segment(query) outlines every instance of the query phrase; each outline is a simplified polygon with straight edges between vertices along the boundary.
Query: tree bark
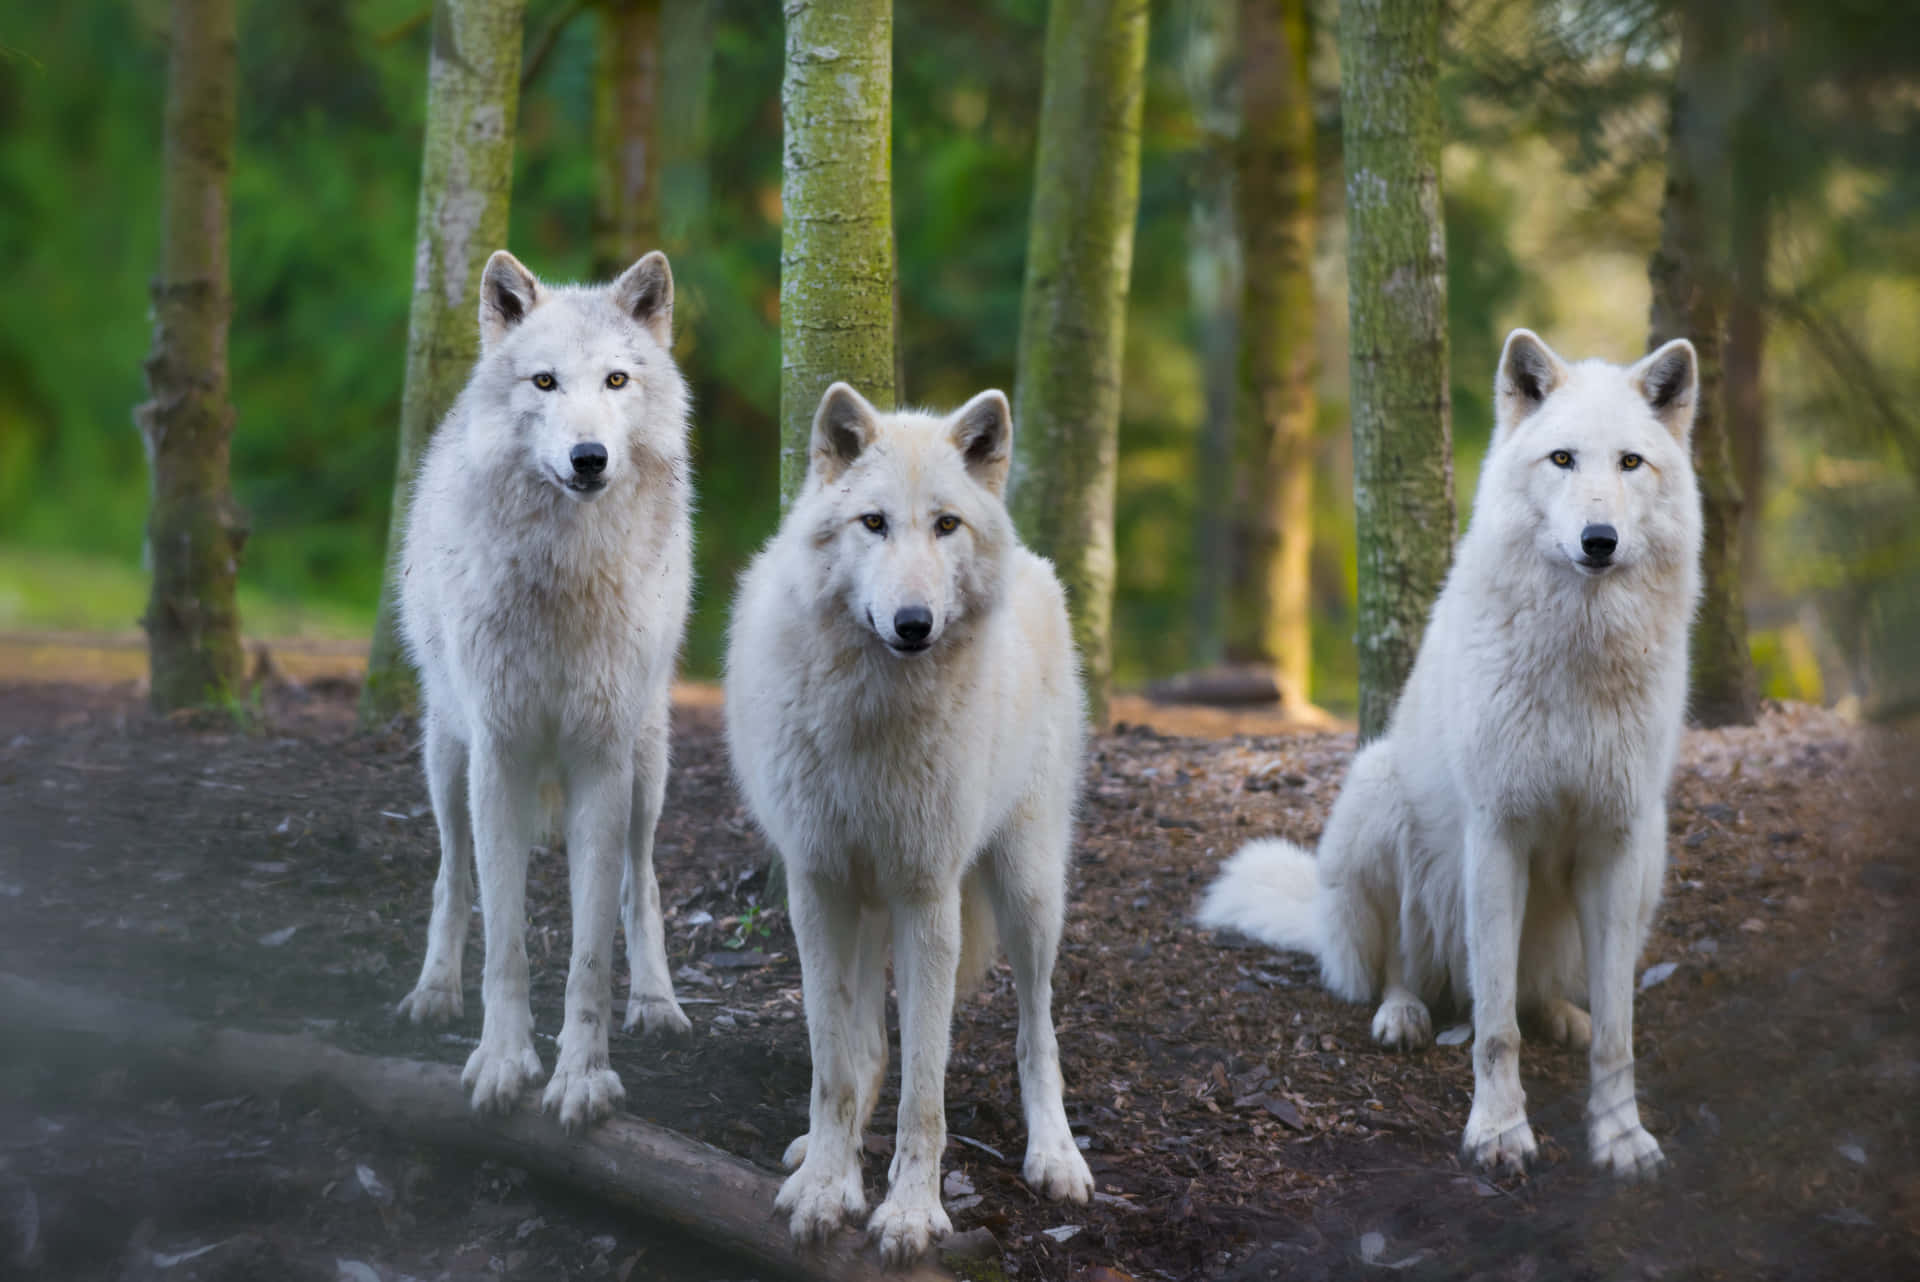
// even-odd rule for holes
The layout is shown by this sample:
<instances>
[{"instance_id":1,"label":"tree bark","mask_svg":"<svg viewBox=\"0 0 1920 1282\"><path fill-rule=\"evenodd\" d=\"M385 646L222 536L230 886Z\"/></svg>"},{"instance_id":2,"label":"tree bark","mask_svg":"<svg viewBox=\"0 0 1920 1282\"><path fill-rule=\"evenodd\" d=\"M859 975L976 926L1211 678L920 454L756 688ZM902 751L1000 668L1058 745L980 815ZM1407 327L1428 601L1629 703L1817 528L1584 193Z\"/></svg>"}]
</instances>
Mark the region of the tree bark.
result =
<instances>
[{"instance_id":1,"label":"tree bark","mask_svg":"<svg viewBox=\"0 0 1920 1282\"><path fill-rule=\"evenodd\" d=\"M1430 609L1448 571L1456 525L1452 471L1444 229L1440 182L1441 128L1437 88L1442 0L1342 0L1339 25L1348 231L1351 402L1358 563L1357 646L1362 742L1382 734L1417 653Z\"/></svg>"},{"instance_id":2,"label":"tree bark","mask_svg":"<svg viewBox=\"0 0 1920 1282\"><path fill-rule=\"evenodd\" d=\"M1145 0L1053 0L1049 12L1016 382L1012 512L1029 545L1054 563L1068 594L1093 725L1104 725L1111 674L1111 618L1115 563L1113 523L1126 306L1139 187L1139 154L1148 10Z\"/></svg>"},{"instance_id":3,"label":"tree bark","mask_svg":"<svg viewBox=\"0 0 1920 1282\"><path fill-rule=\"evenodd\" d=\"M1229 601L1228 658L1272 667L1284 703L1297 707L1308 701L1310 682L1310 567L1313 442L1316 410L1317 320L1312 273L1316 192L1313 116L1309 75L1310 35L1306 0L1239 0L1243 120L1237 156L1238 223L1244 246L1238 463L1234 510L1243 553Z\"/></svg>"},{"instance_id":4,"label":"tree bark","mask_svg":"<svg viewBox=\"0 0 1920 1282\"><path fill-rule=\"evenodd\" d=\"M164 194L161 262L151 290L154 339L145 367L150 399L133 411L150 466L150 508L147 536L154 578L143 623L149 639L151 704L159 710L229 704L239 696L245 668L236 600L238 566L248 526L231 492L229 470L234 411L229 399L228 338L232 306L229 272L230 183L235 137L237 32L234 0L173 0L164 124Z\"/></svg>"},{"instance_id":5,"label":"tree bark","mask_svg":"<svg viewBox=\"0 0 1920 1282\"><path fill-rule=\"evenodd\" d=\"M785 0L786 56L782 90L784 119L782 255L780 293L781 353L781 488L783 505L797 494L806 475L812 418L828 385L844 379L880 409L892 408L895 396L894 255L890 163L892 0Z\"/></svg>"},{"instance_id":6,"label":"tree bark","mask_svg":"<svg viewBox=\"0 0 1920 1282\"><path fill-rule=\"evenodd\" d=\"M597 16L597 52L593 82L593 150L595 170L595 203L592 233L592 270L596 279L610 278L660 244L659 201L661 74L661 0L600 0Z\"/></svg>"},{"instance_id":7,"label":"tree bark","mask_svg":"<svg viewBox=\"0 0 1920 1282\"><path fill-rule=\"evenodd\" d=\"M524 12L524 0L434 0L421 192L417 218L415 266L386 574L360 707L361 723L376 726L417 707L417 679L396 632L400 557L415 470L426 446L467 379L479 350L477 311L479 275L489 254L506 244Z\"/></svg>"},{"instance_id":8,"label":"tree bark","mask_svg":"<svg viewBox=\"0 0 1920 1282\"><path fill-rule=\"evenodd\" d=\"M506 1163L584 1191L609 1204L674 1226L780 1276L811 1282L842 1279L932 1281L952 1276L930 1261L902 1272L884 1272L856 1231L844 1230L830 1241L806 1250L792 1243L785 1220L772 1212L780 1179L720 1150L621 1113L578 1137L569 1137L557 1123L529 1108L492 1120L470 1110L458 1069L450 1065L351 1054L307 1036L251 1033L204 1024L149 1005L0 973L0 1025L28 1045L76 1037L98 1041L216 1089L274 1096L295 1088L346 1098L385 1128L405 1137Z\"/></svg>"},{"instance_id":9,"label":"tree bark","mask_svg":"<svg viewBox=\"0 0 1920 1282\"><path fill-rule=\"evenodd\" d=\"M1729 289L1724 238L1730 192L1729 144L1717 107L1728 70L1729 33L1727 15L1710 0L1697 0L1683 9L1680 53L1674 81L1660 243L1648 266L1652 292L1649 350L1676 337L1689 337L1698 352L1700 386L1692 433L1692 449L1703 500L1702 596L1692 635L1691 714L1701 725L1751 724L1757 712L1756 685L1748 648L1740 566L1741 493L1728 440L1723 351Z\"/></svg>"}]
</instances>

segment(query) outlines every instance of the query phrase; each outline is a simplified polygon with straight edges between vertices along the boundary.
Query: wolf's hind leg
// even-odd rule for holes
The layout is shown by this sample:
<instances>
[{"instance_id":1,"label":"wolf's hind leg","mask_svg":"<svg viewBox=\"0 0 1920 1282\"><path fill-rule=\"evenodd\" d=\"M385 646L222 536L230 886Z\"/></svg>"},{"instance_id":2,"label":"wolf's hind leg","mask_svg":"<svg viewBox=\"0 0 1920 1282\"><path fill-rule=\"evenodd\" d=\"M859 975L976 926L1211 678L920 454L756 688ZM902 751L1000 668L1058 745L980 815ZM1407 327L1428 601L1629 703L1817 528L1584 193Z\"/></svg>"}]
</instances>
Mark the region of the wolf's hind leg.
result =
<instances>
[{"instance_id":1,"label":"wolf's hind leg","mask_svg":"<svg viewBox=\"0 0 1920 1282\"><path fill-rule=\"evenodd\" d=\"M655 712L641 732L634 773L630 824L620 895L630 974L629 997L623 1027L629 1031L639 1024L647 1035L685 1036L691 1032L691 1023L676 1000L669 971L659 890L653 859L657 824L663 806L668 767L668 739L666 693L662 692Z\"/></svg>"},{"instance_id":2,"label":"wolf's hind leg","mask_svg":"<svg viewBox=\"0 0 1920 1282\"><path fill-rule=\"evenodd\" d=\"M435 883L425 958L415 987L399 1004L398 1012L415 1023L443 1023L463 1013L462 969L474 888L473 878L474 850L468 791L468 748L429 712L423 742L424 765L440 843L441 860Z\"/></svg>"}]
</instances>

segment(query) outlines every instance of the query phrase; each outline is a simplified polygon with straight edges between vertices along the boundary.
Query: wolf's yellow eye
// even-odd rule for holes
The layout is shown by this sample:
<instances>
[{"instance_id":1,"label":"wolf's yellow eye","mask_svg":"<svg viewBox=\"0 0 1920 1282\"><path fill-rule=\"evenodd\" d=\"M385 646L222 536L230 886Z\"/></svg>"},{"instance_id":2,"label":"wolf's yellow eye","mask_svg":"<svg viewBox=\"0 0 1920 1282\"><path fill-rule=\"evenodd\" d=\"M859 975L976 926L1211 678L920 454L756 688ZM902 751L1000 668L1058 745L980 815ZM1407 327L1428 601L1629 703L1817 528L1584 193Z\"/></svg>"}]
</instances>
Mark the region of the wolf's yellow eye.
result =
<instances>
[{"instance_id":1,"label":"wolf's yellow eye","mask_svg":"<svg viewBox=\"0 0 1920 1282\"><path fill-rule=\"evenodd\" d=\"M948 514L938 518L935 523L935 528L940 535L950 535L959 528L961 523L958 517Z\"/></svg>"},{"instance_id":2,"label":"wolf's yellow eye","mask_svg":"<svg viewBox=\"0 0 1920 1282\"><path fill-rule=\"evenodd\" d=\"M532 381L537 388L544 391L554 390L557 385L557 381L551 373L543 372L534 375Z\"/></svg>"},{"instance_id":3,"label":"wolf's yellow eye","mask_svg":"<svg viewBox=\"0 0 1920 1282\"><path fill-rule=\"evenodd\" d=\"M862 516L860 520L863 526L870 531L877 533L884 532L886 528L886 518L881 513L869 513Z\"/></svg>"},{"instance_id":4,"label":"wolf's yellow eye","mask_svg":"<svg viewBox=\"0 0 1920 1282\"><path fill-rule=\"evenodd\" d=\"M1623 471L1631 471L1640 467L1644 461L1641 455L1628 453L1622 456L1620 464Z\"/></svg>"},{"instance_id":5,"label":"wolf's yellow eye","mask_svg":"<svg viewBox=\"0 0 1920 1282\"><path fill-rule=\"evenodd\" d=\"M1562 469L1573 467L1573 456L1568 450L1556 450L1549 455L1549 460Z\"/></svg>"},{"instance_id":6,"label":"wolf's yellow eye","mask_svg":"<svg viewBox=\"0 0 1920 1282\"><path fill-rule=\"evenodd\" d=\"M614 371L606 377L606 386L613 389L623 388L629 381L629 376L623 371Z\"/></svg>"}]
</instances>

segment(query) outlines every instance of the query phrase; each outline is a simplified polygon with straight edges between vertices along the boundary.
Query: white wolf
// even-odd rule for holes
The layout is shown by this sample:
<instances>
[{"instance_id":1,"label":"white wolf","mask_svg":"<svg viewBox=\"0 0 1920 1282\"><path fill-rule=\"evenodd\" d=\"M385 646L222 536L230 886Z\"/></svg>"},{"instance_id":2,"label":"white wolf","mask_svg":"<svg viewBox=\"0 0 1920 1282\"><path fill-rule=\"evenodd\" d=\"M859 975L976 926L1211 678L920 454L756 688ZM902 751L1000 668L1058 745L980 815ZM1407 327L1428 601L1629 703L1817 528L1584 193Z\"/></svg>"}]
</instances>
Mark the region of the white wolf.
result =
<instances>
[{"instance_id":1,"label":"white wolf","mask_svg":"<svg viewBox=\"0 0 1920 1282\"><path fill-rule=\"evenodd\" d=\"M1559 1041L1591 1046L1590 1139L1593 1162L1622 1176L1650 1175L1663 1157L1637 1114L1632 1045L1633 972L1659 898L1666 851L1665 794L1682 726L1687 684L1687 636L1697 593L1702 516L1688 445L1698 382L1693 347L1676 339L1627 369L1597 361L1566 365L1528 330L1509 335L1495 385L1497 420L1469 524L1385 736L1358 753L1314 857L1286 841L1257 841L1234 856L1206 897L1199 920L1319 956L1326 985L1347 1001L1380 1000L1372 1034L1386 1046L1420 1046L1432 1035L1428 1003L1472 1001L1475 1089L1462 1149L1481 1164L1520 1167L1535 1152L1518 1071L1517 1007Z\"/></svg>"},{"instance_id":2,"label":"white wolf","mask_svg":"<svg viewBox=\"0 0 1920 1282\"><path fill-rule=\"evenodd\" d=\"M483 355L422 461L407 526L401 598L403 632L421 674L426 709L423 757L442 848L423 971L400 1009L418 1023L462 1013L462 961L477 858L485 940L482 1035L462 1074L476 1110L509 1110L542 1070L533 1042L525 942L525 881L543 781L556 780L564 793L573 943L557 1062L542 1104L572 1130L606 1116L625 1094L607 1059L617 882L632 974L626 1026L643 1020L647 1031L689 1031L669 979L651 847L666 784L669 695L690 595L691 542L686 389L669 354L673 285L666 257L651 252L607 287L544 286L508 252L495 252L484 269L479 311Z\"/></svg>"},{"instance_id":3,"label":"white wolf","mask_svg":"<svg viewBox=\"0 0 1920 1282\"><path fill-rule=\"evenodd\" d=\"M994 925L1014 967L1019 1009L1017 1060L1028 1133L1024 1178L1048 1196L1086 1201L1092 1180L1069 1129L1050 1007L1051 974L1062 925L1072 820L1080 773L1084 711L1063 593L1049 565L1020 545L1001 497L1008 473L1012 424L1005 396L985 391L951 416L881 412L839 382L825 394L813 422L809 478L778 532L742 579L729 637L725 708L730 751L742 793L788 867L790 910L801 957L813 1072L809 1131L787 1150L791 1174L776 1200L797 1239L815 1239L864 1209L860 1140L887 1071L886 972L890 944L901 1008L902 1092L889 1192L868 1223L889 1263L908 1261L951 1228L940 1202L940 1162L946 1138L943 1092L953 1002L991 963Z\"/></svg>"}]
</instances>

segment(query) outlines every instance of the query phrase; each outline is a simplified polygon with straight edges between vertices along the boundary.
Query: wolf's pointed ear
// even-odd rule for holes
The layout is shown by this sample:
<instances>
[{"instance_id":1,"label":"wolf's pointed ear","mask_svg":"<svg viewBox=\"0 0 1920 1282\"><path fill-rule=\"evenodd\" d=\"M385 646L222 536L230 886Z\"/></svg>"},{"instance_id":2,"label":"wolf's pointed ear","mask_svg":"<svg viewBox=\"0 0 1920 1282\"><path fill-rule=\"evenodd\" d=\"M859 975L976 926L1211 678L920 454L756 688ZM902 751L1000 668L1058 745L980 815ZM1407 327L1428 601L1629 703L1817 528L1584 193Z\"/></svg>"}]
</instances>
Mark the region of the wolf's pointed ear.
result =
<instances>
[{"instance_id":1,"label":"wolf's pointed ear","mask_svg":"<svg viewBox=\"0 0 1920 1282\"><path fill-rule=\"evenodd\" d=\"M826 391L814 417L810 446L810 469L819 475L824 484L837 479L871 445L877 434L877 410L848 383L835 381Z\"/></svg>"},{"instance_id":2,"label":"wolf's pointed ear","mask_svg":"<svg viewBox=\"0 0 1920 1282\"><path fill-rule=\"evenodd\" d=\"M1545 342L1530 330L1519 328L1511 332L1504 345L1495 385L1496 431L1506 431L1532 415L1567 377L1567 367Z\"/></svg>"},{"instance_id":3,"label":"wolf's pointed ear","mask_svg":"<svg viewBox=\"0 0 1920 1282\"><path fill-rule=\"evenodd\" d=\"M1698 359L1693 345L1685 339L1673 339L1643 358L1627 371L1631 382L1647 402L1654 415L1683 446L1689 444L1698 398Z\"/></svg>"},{"instance_id":4,"label":"wolf's pointed ear","mask_svg":"<svg viewBox=\"0 0 1920 1282\"><path fill-rule=\"evenodd\" d=\"M507 250L494 251L487 262L480 281L479 326L483 349L489 349L502 339L511 329L523 321L540 299L539 283L532 273Z\"/></svg>"},{"instance_id":5,"label":"wolf's pointed ear","mask_svg":"<svg viewBox=\"0 0 1920 1282\"><path fill-rule=\"evenodd\" d=\"M978 393L953 415L949 422L950 439L962 455L968 471L977 482L996 495L1003 494L1010 468L1012 427L1010 406L1004 394L996 389Z\"/></svg>"},{"instance_id":6,"label":"wolf's pointed ear","mask_svg":"<svg viewBox=\"0 0 1920 1282\"><path fill-rule=\"evenodd\" d=\"M615 305L642 324L663 348L670 348L674 292L672 273L666 255L656 250L645 255L613 282L612 295Z\"/></svg>"}]
</instances>

